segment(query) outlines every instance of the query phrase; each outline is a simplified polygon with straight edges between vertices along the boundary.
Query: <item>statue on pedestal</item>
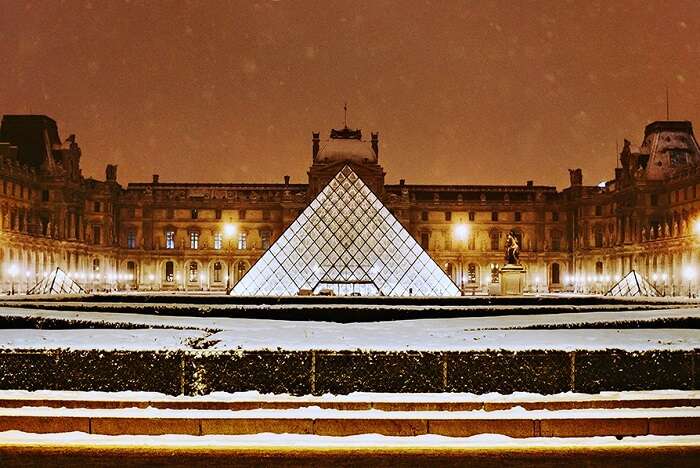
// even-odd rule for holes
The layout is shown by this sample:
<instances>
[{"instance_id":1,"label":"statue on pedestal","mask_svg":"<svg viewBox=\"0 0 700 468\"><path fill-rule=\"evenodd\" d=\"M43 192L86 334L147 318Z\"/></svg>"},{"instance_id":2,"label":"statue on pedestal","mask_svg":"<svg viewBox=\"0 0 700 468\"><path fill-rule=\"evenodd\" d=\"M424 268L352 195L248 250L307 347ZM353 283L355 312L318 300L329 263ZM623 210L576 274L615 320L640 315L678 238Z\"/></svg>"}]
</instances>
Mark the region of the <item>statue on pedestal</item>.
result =
<instances>
[{"instance_id":1,"label":"statue on pedestal","mask_svg":"<svg viewBox=\"0 0 700 468\"><path fill-rule=\"evenodd\" d=\"M520 265L519 257L520 249L518 242L518 239L514 231L510 231L507 235L505 246L505 260L506 264L511 265Z\"/></svg>"}]
</instances>

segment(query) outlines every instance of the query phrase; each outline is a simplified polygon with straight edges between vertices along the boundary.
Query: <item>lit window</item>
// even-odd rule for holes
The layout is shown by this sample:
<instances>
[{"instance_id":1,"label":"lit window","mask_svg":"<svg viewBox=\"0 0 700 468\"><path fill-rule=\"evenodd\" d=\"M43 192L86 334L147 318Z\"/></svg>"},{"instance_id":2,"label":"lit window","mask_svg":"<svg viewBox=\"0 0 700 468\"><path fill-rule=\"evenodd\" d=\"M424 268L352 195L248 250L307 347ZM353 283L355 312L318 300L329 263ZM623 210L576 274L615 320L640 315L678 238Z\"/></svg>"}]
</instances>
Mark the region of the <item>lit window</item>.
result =
<instances>
[{"instance_id":1,"label":"lit window","mask_svg":"<svg viewBox=\"0 0 700 468\"><path fill-rule=\"evenodd\" d=\"M191 212L191 219L198 219L198 210L196 209L192 209Z\"/></svg>"},{"instance_id":2,"label":"lit window","mask_svg":"<svg viewBox=\"0 0 700 468\"><path fill-rule=\"evenodd\" d=\"M190 232L190 248L193 249L198 249L199 245L199 232Z\"/></svg>"},{"instance_id":3,"label":"lit window","mask_svg":"<svg viewBox=\"0 0 700 468\"><path fill-rule=\"evenodd\" d=\"M166 245L166 249L174 249L175 247L175 232L173 231L166 231L165 235Z\"/></svg>"},{"instance_id":4,"label":"lit window","mask_svg":"<svg viewBox=\"0 0 700 468\"><path fill-rule=\"evenodd\" d=\"M127 248L131 249L135 249L136 247L136 233L134 230L130 230L127 234Z\"/></svg>"},{"instance_id":5,"label":"lit window","mask_svg":"<svg viewBox=\"0 0 700 468\"><path fill-rule=\"evenodd\" d=\"M239 235L238 244L238 249L246 249L247 247L247 233L242 231Z\"/></svg>"},{"instance_id":6,"label":"lit window","mask_svg":"<svg viewBox=\"0 0 700 468\"><path fill-rule=\"evenodd\" d=\"M219 262L215 262L213 268L213 281L216 282L221 282L222 272L222 264Z\"/></svg>"},{"instance_id":7,"label":"lit window","mask_svg":"<svg viewBox=\"0 0 700 468\"><path fill-rule=\"evenodd\" d=\"M214 249L218 250L222 248L223 238L223 236L221 232L216 232L214 235Z\"/></svg>"},{"instance_id":8,"label":"lit window","mask_svg":"<svg viewBox=\"0 0 700 468\"><path fill-rule=\"evenodd\" d=\"M474 221L475 219L475 212L471 211L470 213L469 211L469 221Z\"/></svg>"}]
</instances>

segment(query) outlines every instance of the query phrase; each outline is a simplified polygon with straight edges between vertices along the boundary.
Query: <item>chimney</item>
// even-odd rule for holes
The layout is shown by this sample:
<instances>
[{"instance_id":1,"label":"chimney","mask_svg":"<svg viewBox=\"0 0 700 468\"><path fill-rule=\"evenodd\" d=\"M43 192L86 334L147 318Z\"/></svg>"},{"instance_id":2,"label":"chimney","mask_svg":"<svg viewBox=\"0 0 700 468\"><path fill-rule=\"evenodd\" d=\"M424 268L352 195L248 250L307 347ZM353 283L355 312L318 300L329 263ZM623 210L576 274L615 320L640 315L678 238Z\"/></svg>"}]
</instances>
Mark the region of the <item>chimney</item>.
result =
<instances>
[{"instance_id":1,"label":"chimney","mask_svg":"<svg viewBox=\"0 0 700 468\"><path fill-rule=\"evenodd\" d=\"M312 135L312 155L314 162L319 152L320 135L320 132L313 132Z\"/></svg>"},{"instance_id":2,"label":"chimney","mask_svg":"<svg viewBox=\"0 0 700 468\"><path fill-rule=\"evenodd\" d=\"M400 179L399 184L399 185L403 187L405 184L405 179Z\"/></svg>"},{"instance_id":3,"label":"chimney","mask_svg":"<svg viewBox=\"0 0 700 468\"><path fill-rule=\"evenodd\" d=\"M157 174L153 174L152 177L152 183L154 184L158 184L159 182L159 175Z\"/></svg>"},{"instance_id":4,"label":"chimney","mask_svg":"<svg viewBox=\"0 0 700 468\"><path fill-rule=\"evenodd\" d=\"M371 135L371 144L372 148L377 156L379 155L379 147L378 132L372 132Z\"/></svg>"},{"instance_id":5,"label":"chimney","mask_svg":"<svg viewBox=\"0 0 700 468\"><path fill-rule=\"evenodd\" d=\"M526 183L528 188L532 188L534 184L532 180L528 180Z\"/></svg>"},{"instance_id":6,"label":"chimney","mask_svg":"<svg viewBox=\"0 0 700 468\"><path fill-rule=\"evenodd\" d=\"M284 178L284 183L285 185L289 185L290 180L290 176L289 175L285 175Z\"/></svg>"}]
</instances>

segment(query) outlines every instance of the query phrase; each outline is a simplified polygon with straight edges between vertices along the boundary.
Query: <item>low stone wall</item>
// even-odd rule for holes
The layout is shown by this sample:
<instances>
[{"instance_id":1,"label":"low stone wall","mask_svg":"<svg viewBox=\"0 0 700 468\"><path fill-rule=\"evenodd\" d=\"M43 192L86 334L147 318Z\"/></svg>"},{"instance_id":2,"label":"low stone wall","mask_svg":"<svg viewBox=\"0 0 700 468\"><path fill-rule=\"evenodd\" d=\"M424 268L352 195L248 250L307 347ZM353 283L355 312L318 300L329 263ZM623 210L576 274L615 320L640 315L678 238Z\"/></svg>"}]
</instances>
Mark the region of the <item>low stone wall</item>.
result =
<instances>
[{"instance_id":1,"label":"low stone wall","mask_svg":"<svg viewBox=\"0 0 700 468\"><path fill-rule=\"evenodd\" d=\"M256 390L262 393L317 394L346 394L354 391L411 393L428 392L512 393L518 391L548 394L571 391L589 393L608 391L674 389L698 389L698 369L700 350L627 352L620 350L588 351L464 352L288 351L113 351L60 349L56 350L0 350L0 389L104 391L148 391L176 395L199 395L217 391L232 392Z\"/></svg>"}]
</instances>

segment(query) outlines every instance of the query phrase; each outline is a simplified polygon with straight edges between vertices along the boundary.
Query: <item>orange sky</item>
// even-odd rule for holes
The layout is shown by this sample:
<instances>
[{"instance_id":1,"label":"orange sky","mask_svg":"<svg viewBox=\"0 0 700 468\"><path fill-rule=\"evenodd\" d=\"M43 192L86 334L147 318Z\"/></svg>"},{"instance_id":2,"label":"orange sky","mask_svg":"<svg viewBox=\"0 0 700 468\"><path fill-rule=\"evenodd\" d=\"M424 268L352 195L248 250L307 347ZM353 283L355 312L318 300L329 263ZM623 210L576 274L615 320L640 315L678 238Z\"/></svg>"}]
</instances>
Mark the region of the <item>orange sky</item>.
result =
<instances>
[{"instance_id":1,"label":"orange sky","mask_svg":"<svg viewBox=\"0 0 700 468\"><path fill-rule=\"evenodd\" d=\"M380 160L390 184L404 178L410 183L535 183L562 186L568 184L568 168L583 167L585 183L594 184L613 175L616 143L626 137L639 144L645 123L665 117L665 86L670 88L672 118L700 121L700 2L695 0L655 1L383 1L180 1L11 1L3 2L0 24L0 113L44 113L56 119L63 138L75 132L83 151L83 174L103 178L105 163L118 163L120 182L149 181L151 173L159 173L162 181L281 182L286 173L296 182L305 182L310 159L311 131L342 126L344 100L348 101L350 125L381 132Z\"/></svg>"}]
</instances>

